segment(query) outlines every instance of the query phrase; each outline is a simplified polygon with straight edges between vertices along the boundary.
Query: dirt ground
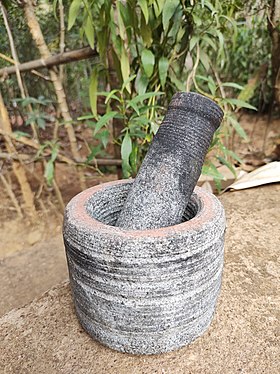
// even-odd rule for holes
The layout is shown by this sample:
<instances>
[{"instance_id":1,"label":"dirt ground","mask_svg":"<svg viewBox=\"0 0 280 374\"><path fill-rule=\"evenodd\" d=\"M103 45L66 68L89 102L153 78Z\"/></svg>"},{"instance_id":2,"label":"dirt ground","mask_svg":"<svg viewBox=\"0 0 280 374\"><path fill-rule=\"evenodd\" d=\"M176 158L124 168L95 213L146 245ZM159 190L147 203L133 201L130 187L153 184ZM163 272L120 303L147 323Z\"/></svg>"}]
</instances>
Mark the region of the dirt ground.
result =
<instances>
[{"instance_id":1,"label":"dirt ground","mask_svg":"<svg viewBox=\"0 0 280 374\"><path fill-rule=\"evenodd\" d=\"M68 282L55 287L24 308L11 311L0 319L0 348L1 352L0 373L56 373L69 374L74 372L80 374L233 374L278 374L280 370L280 302L279 292L280 202L280 183L242 191L225 193L220 198L226 210L227 224L224 271L222 289L213 322L207 332L190 345L174 352L153 356L136 356L120 353L107 348L94 341L82 330L75 316ZM46 242L43 246L33 246L37 258L32 263L32 256L27 257L33 270L22 265L13 273L11 281L17 292L24 288L24 276L18 277L26 271L31 273L36 267L43 268L38 262L39 254L49 250ZM53 239L49 256L44 256L44 263L52 256L52 274L65 269L65 263L59 259L63 251L62 244ZM37 270L37 275L42 281L38 294L42 291L45 278ZM2 297L7 298L8 287ZM15 262L11 260L10 267ZM15 307L16 297L13 302Z\"/></svg>"}]
</instances>

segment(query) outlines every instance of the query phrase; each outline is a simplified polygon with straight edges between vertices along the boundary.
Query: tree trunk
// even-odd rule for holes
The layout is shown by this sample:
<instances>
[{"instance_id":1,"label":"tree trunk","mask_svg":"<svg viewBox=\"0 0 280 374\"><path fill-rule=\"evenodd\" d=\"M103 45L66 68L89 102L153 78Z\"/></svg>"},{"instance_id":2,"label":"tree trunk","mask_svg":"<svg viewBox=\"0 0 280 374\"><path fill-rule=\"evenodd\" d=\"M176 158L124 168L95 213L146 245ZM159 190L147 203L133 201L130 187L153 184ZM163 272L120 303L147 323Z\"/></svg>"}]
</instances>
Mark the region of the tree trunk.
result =
<instances>
[{"instance_id":1,"label":"tree trunk","mask_svg":"<svg viewBox=\"0 0 280 374\"><path fill-rule=\"evenodd\" d=\"M25 170L23 166L20 161L13 161L12 165L13 171L19 183L25 204L26 208L26 212L33 218L36 216L36 212L34 202L34 197L30 186L26 176ZM2 96L0 91L0 128L8 134L12 134L12 130L7 110L4 104ZM9 154L17 153L16 152L15 148L10 138L4 135L7 150Z\"/></svg>"},{"instance_id":2,"label":"tree trunk","mask_svg":"<svg viewBox=\"0 0 280 374\"><path fill-rule=\"evenodd\" d=\"M66 98L65 92L58 74L52 69L50 69L50 76L54 86L60 111L63 118L65 122L65 126L69 139L72 153L74 158L78 161L80 160L76 137L72 124L73 120L70 114ZM35 14L34 8L31 0L27 0L23 2L25 16L33 39L43 59L51 58L51 54L45 41L39 23Z\"/></svg>"},{"instance_id":3,"label":"tree trunk","mask_svg":"<svg viewBox=\"0 0 280 374\"><path fill-rule=\"evenodd\" d=\"M272 74L273 96L273 102L280 106L280 0L271 0L271 7L270 16L268 22L268 29L271 37L272 43L271 59L272 67Z\"/></svg>"}]
</instances>

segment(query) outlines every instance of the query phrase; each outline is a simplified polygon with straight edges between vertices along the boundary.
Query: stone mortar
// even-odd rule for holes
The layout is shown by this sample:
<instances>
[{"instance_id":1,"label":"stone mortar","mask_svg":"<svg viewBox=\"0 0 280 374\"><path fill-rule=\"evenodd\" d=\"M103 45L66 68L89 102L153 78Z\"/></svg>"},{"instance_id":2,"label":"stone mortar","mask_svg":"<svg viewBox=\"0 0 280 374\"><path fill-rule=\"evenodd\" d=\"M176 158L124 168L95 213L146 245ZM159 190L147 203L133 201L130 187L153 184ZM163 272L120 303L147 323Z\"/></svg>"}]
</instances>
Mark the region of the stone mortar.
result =
<instances>
[{"instance_id":1,"label":"stone mortar","mask_svg":"<svg viewBox=\"0 0 280 374\"><path fill-rule=\"evenodd\" d=\"M211 322L220 288L223 264L225 221L224 209L218 199L213 195L200 188L196 187L184 214L183 222L177 225L153 230L127 230L114 226L131 187L132 179L108 183L90 188L74 197L66 207L63 232L72 291L76 312L82 326L95 339L116 350L137 354L156 354L173 350L190 343L207 329Z\"/></svg>"},{"instance_id":2,"label":"stone mortar","mask_svg":"<svg viewBox=\"0 0 280 374\"><path fill-rule=\"evenodd\" d=\"M221 108L213 101L208 98L196 93L179 92L173 96L164 119L150 146L146 156L138 172L137 176L115 225L127 229L138 230L160 228L180 223L184 212L201 173L203 163L214 133L220 125L223 115Z\"/></svg>"}]
</instances>

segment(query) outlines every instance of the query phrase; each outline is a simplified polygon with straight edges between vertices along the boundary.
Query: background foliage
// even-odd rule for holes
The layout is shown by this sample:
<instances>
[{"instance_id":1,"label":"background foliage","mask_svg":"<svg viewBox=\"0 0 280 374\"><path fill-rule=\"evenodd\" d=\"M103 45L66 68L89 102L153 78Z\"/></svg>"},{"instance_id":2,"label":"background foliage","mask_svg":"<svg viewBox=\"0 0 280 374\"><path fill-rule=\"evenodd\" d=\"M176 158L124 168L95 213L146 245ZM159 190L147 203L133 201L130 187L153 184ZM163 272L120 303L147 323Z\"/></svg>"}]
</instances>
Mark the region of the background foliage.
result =
<instances>
[{"instance_id":1,"label":"background foliage","mask_svg":"<svg viewBox=\"0 0 280 374\"><path fill-rule=\"evenodd\" d=\"M139 110L128 105L121 115L125 116L124 129L116 140L122 145L123 167L126 176L135 171L129 159L133 153L133 164L140 165L146 146L151 140L162 117L164 111L174 92L194 90L210 97L221 105L225 113L225 120L212 145L215 149L215 158L232 169L231 164L236 157L227 147L227 139L234 129L242 137L247 138L233 113L235 109L243 107L253 109L253 106L238 97L238 91L244 89L237 82L246 83L251 70L247 68L247 75L239 78L233 75L243 71L244 65L237 66L245 52L236 47L244 35L244 30L239 27L242 22L239 18L241 4L236 1L218 1L142 0L116 1L112 7L112 1L104 0L93 1L85 0L74 0L69 8L68 30L75 24L80 24L81 34L93 48L96 44L100 57L100 64L93 69L90 85L92 112L97 121L95 133L106 128L107 122L118 114L121 110L115 111L116 90L123 84L122 94L125 101L147 93L162 91L165 95L157 96L150 96L139 117ZM97 88L103 86L111 88L110 100L106 100L106 114L99 118L97 111ZM218 179L222 179L210 157L202 171ZM239 60L235 59L235 71L230 68L231 58L239 53ZM244 36L252 41L252 33ZM129 120L132 115L133 125ZM146 111L146 122L143 115ZM148 110L153 104L153 110Z\"/></svg>"},{"instance_id":2,"label":"background foliage","mask_svg":"<svg viewBox=\"0 0 280 374\"><path fill-rule=\"evenodd\" d=\"M76 129L79 122L91 130L92 140L88 143L86 159L74 160L78 166L91 164L97 157L112 156L112 144L114 149L114 157L122 159L123 176L127 177L136 174L149 145L161 122L172 95L177 91L195 91L211 98L221 106L225 114L223 124L215 135L202 172L215 178L218 188L223 177L216 168L223 163L234 173L234 164L242 162L232 149L233 133L248 141L248 137L238 120L239 109L269 111L273 100L274 79L271 72L272 47L271 30L268 26L276 3L266 0L245 3L239 0L110 0L37 1L36 6L29 1L1 1L7 8L10 26L20 62L29 61L41 56L32 38L24 10L28 2L33 8L48 48L52 54L60 53L61 31L61 8L66 22L65 51L89 45L98 52L98 58L65 65L62 81L73 120L72 124ZM38 157L45 158L45 175L48 186L54 183L55 162L61 155L64 139L60 138L58 128L66 127L67 122L59 119L59 107L53 82L27 73L22 74L29 97L21 99L16 77L12 75L3 78L1 83L4 99L10 114L19 113L24 120L23 135L32 137L37 127L39 147ZM0 22L0 41L1 49L0 68L8 65L4 57L11 58L10 45L2 18ZM48 73L46 69L41 72L47 77ZM280 26L276 22L275 31ZM43 140L39 139L44 132Z\"/></svg>"}]
</instances>

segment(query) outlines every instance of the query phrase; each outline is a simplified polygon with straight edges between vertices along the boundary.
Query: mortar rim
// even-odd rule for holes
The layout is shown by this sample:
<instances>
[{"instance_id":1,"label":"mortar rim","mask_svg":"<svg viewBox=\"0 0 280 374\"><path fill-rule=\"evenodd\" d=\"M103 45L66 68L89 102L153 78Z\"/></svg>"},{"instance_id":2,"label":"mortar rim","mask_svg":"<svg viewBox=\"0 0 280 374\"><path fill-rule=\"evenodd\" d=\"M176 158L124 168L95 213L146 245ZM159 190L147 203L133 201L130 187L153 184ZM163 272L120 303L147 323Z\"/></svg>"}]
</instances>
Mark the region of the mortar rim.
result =
<instances>
[{"instance_id":1,"label":"mortar rim","mask_svg":"<svg viewBox=\"0 0 280 374\"><path fill-rule=\"evenodd\" d=\"M168 237L175 234L186 233L184 232L199 230L208 222L212 220L217 212L217 202L220 206L221 204L218 199L212 194L200 187L196 186L194 192L200 200L201 206L198 212L191 220L175 225L155 229L143 230L128 230L114 226L108 225L90 216L86 209L87 204L90 198L96 193L101 191L106 188L122 184L133 183L133 179L123 179L121 180L113 181L94 186L87 189L78 194L70 200L66 208L66 212L70 212L71 219L74 219L79 226L83 225L96 232L96 230L104 233L113 234L123 237L137 238L140 237Z\"/></svg>"}]
</instances>

